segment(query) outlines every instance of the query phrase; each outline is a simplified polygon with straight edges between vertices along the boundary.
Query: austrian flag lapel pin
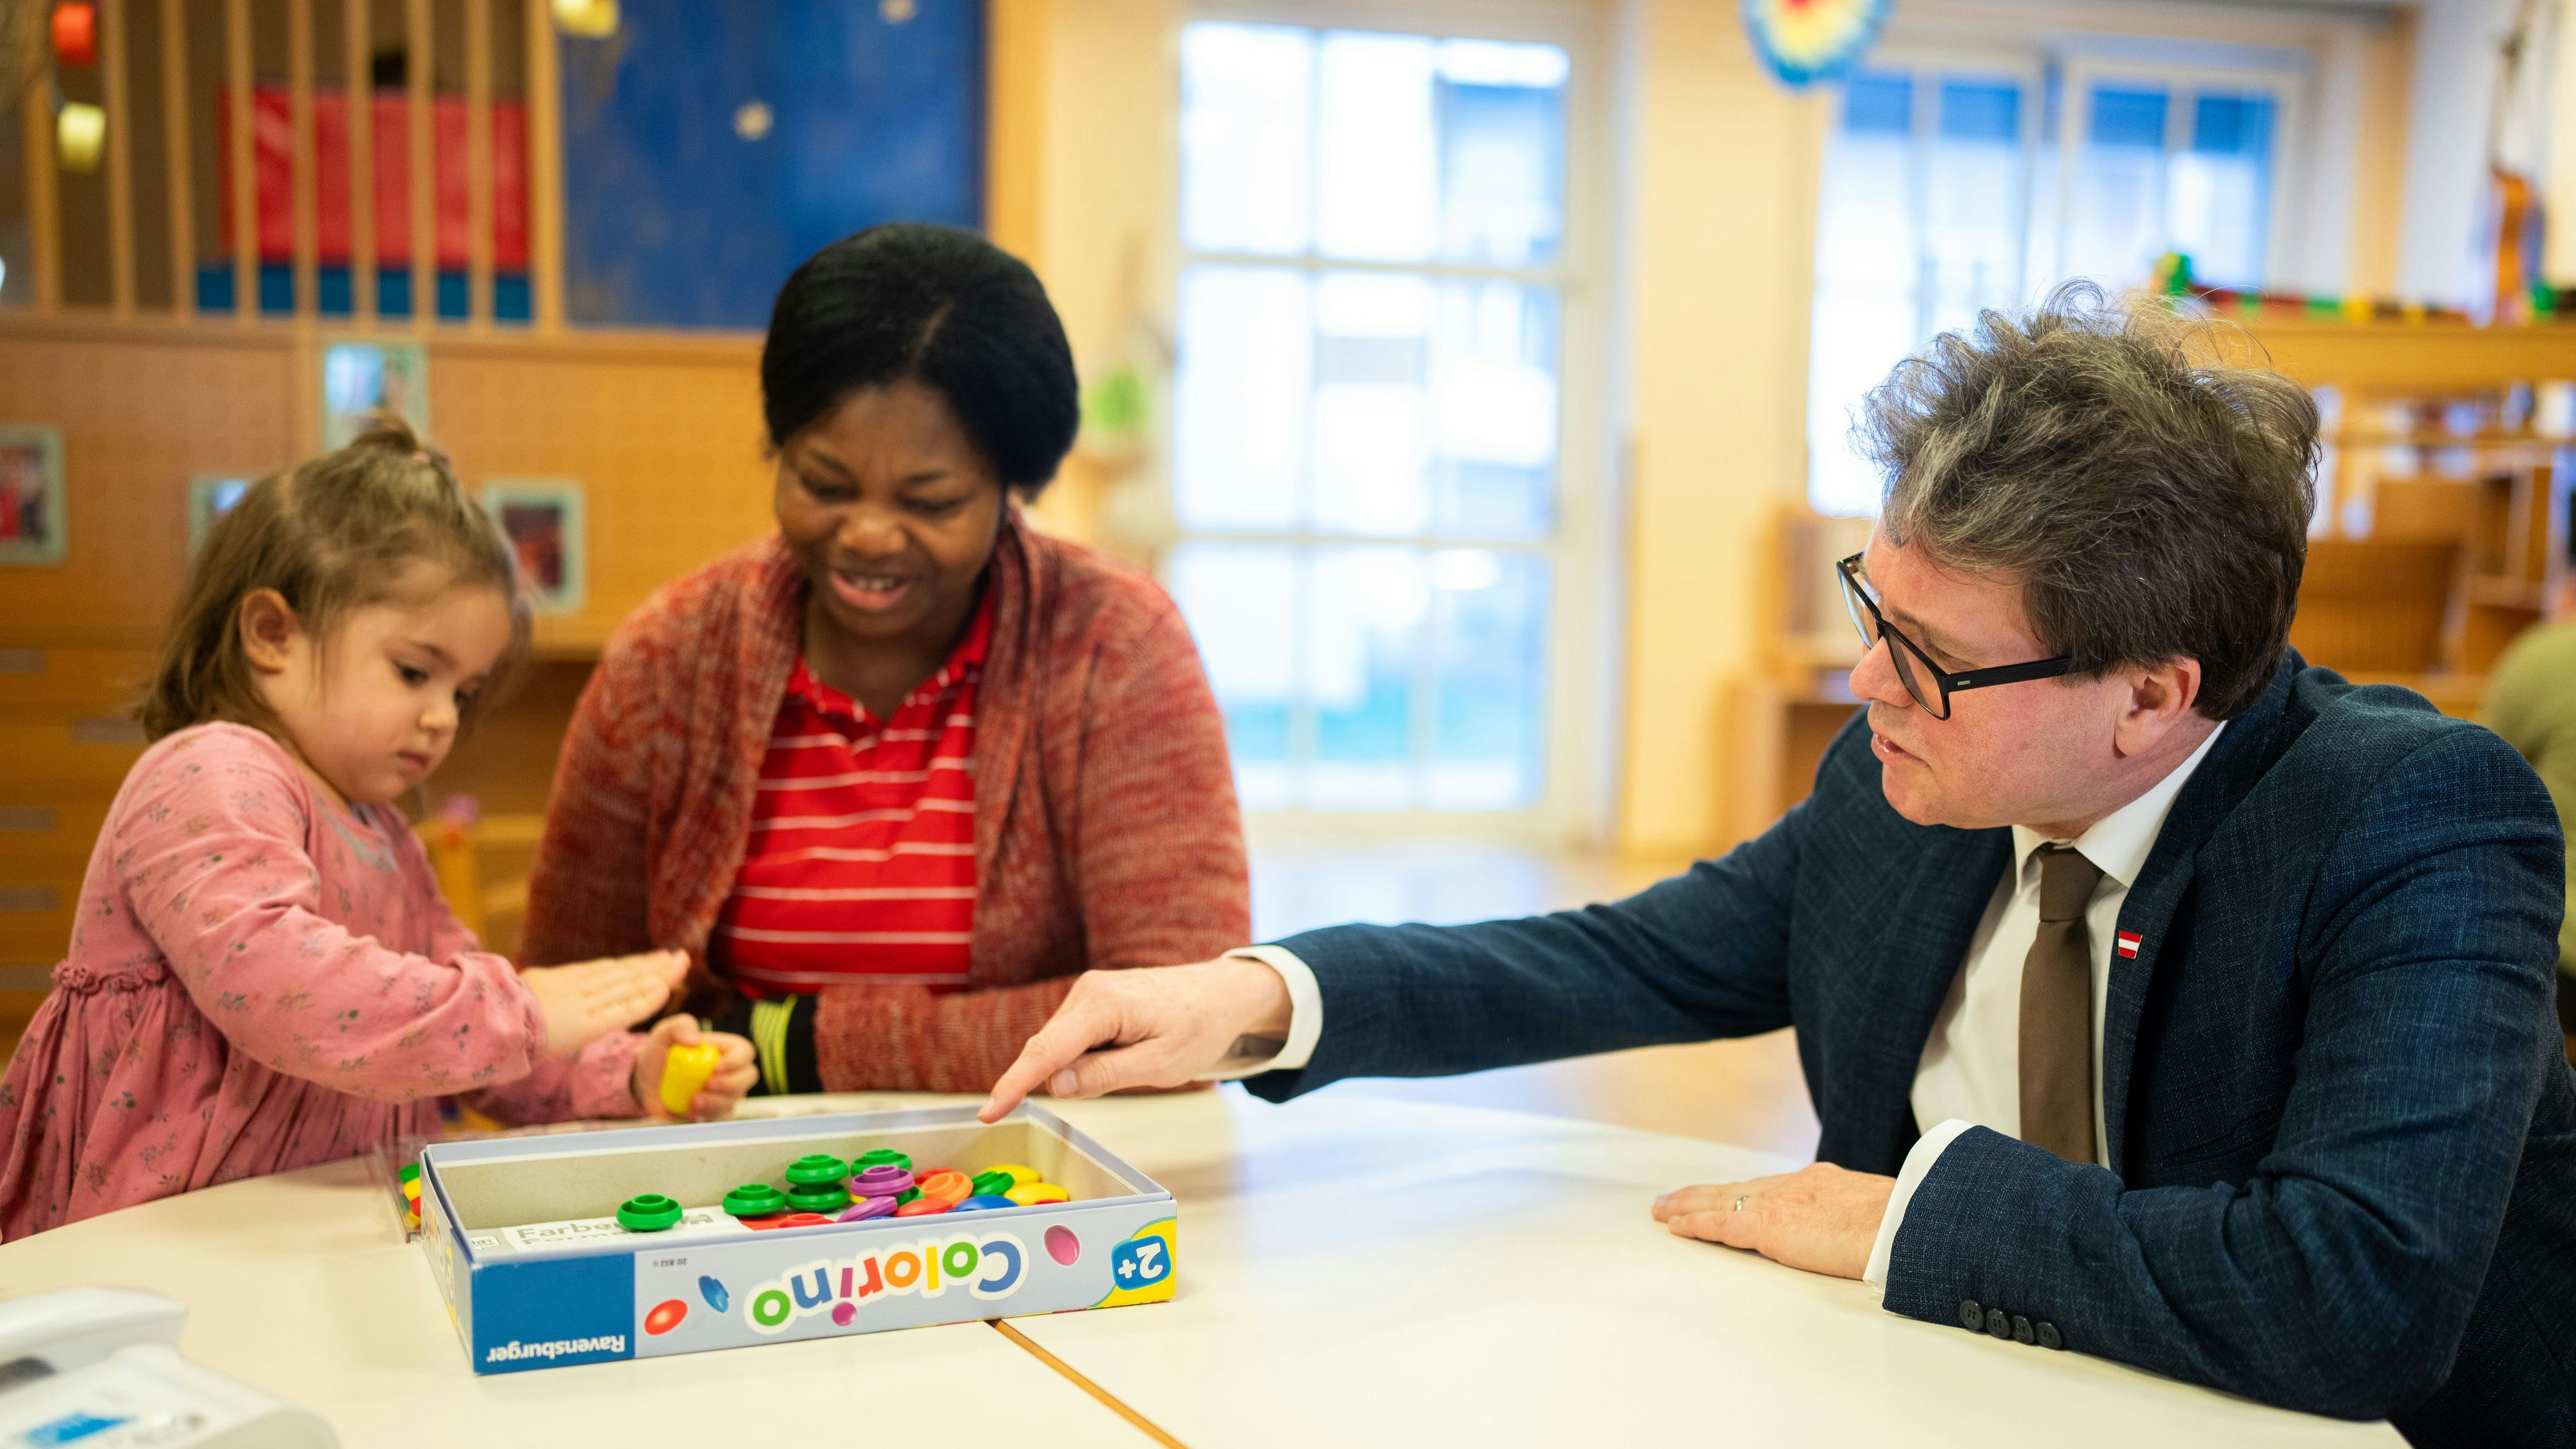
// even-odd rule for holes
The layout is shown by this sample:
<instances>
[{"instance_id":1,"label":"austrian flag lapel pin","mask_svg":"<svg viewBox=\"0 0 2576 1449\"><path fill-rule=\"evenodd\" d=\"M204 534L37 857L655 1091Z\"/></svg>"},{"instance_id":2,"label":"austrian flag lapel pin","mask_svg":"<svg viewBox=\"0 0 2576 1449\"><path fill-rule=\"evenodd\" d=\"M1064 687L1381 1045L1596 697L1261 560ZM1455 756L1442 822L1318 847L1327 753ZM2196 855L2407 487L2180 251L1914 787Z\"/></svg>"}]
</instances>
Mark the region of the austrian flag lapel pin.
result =
<instances>
[{"instance_id":1,"label":"austrian flag lapel pin","mask_svg":"<svg viewBox=\"0 0 2576 1449\"><path fill-rule=\"evenodd\" d=\"M2138 956L2142 941L2141 934L2129 932L2116 932L2116 952L2120 957L2133 959Z\"/></svg>"}]
</instances>

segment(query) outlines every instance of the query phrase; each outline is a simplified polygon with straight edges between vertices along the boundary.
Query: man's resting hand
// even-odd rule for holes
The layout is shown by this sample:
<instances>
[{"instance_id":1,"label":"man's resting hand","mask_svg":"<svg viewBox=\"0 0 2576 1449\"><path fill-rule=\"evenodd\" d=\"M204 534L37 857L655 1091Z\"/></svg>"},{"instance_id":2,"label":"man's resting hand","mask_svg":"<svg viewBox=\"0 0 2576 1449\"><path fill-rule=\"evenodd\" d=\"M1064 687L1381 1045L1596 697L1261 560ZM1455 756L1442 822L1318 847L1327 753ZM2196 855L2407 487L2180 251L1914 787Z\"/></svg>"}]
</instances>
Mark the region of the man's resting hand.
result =
<instances>
[{"instance_id":1,"label":"man's resting hand","mask_svg":"<svg viewBox=\"0 0 2576 1449\"><path fill-rule=\"evenodd\" d=\"M1726 1184L1688 1186L1657 1198L1651 1214L1676 1234L1755 1251L1793 1268L1852 1279L1862 1279L1896 1183L1895 1178L1849 1171L1820 1161L1789 1174Z\"/></svg>"},{"instance_id":2,"label":"man's resting hand","mask_svg":"<svg viewBox=\"0 0 2576 1449\"><path fill-rule=\"evenodd\" d=\"M1057 1098L1091 1097L1126 1088L1182 1086L1213 1071L1243 1035L1285 1038L1291 1018L1291 999L1277 971L1256 959L1229 957L1188 965L1086 972L1048 1023L1028 1040L1016 1061L998 1080L979 1116L987 1123L997 1121L1040 1087Z\"/></svg>"}]
</instances>

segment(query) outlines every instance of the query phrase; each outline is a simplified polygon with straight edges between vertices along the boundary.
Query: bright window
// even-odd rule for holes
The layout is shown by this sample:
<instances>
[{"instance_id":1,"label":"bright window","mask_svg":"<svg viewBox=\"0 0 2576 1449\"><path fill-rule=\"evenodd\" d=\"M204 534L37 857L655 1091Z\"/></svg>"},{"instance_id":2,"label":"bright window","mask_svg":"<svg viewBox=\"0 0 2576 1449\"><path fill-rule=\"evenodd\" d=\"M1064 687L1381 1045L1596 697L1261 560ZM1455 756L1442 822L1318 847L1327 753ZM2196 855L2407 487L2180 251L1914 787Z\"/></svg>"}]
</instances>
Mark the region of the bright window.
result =
<instances>
[{"instance_id":1,"label":"bright window","mask_svg":"<svg viewBox=\"0 0 2576 1449\"><path fill-rule=\"evenodd\" d=\"M2064 278L2087 277L2114 292L2146 282L2157 257L2170 250L2188 255L2200 282L2258 288L2268 278L2275 170L2289 82L2273 75L2044 68L1999 60L1997 64L1882 64L1846 82L1826 154L1820 196L1809 393L1810 503L1821 513L1859 517L1877 511L1882 478L1850 445L1855 406L1901 360L1942 332L1972 324L1979 310L2027 305Z\"/></svg>"},{"instance_id":2,"label":"bright window","mask_svg":"<svg viewBox=\"0 0 2576 1449\"><path fill-rule=\"evenodd\" d=\"M1184 538L1167 559L1166 576L1200 643L1225 717L1241 795L1247 808L1501 810L1532 807L1544 790L1546 675L1556 555L1568 54L1555 45L1201 21L1183 35L1173 496Z\"/></svg>"}]
</instances>

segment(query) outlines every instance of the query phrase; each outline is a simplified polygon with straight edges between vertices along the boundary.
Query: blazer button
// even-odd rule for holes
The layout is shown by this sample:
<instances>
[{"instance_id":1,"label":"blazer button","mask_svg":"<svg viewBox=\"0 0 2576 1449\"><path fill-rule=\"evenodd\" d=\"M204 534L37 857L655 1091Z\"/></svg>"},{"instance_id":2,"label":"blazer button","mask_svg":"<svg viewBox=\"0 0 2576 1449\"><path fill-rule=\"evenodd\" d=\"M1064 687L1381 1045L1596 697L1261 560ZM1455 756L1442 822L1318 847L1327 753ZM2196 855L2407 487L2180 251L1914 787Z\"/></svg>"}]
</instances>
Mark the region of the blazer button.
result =
<instances>
[{"instance_id":1,"label":"blazer button","mask_svg":"<svg viewBox=\"0 0 2576 1449\"><path fill-rule=\"evenodd\" d=\"M1989 1334L2000 1339L2008 1339L2013 1335L2008 1315L1999 1308L1990 1308L1987 1313L1985 1328Z\"/></svg>"},{"instance_id":2,"label":"blazer button","mask_svg":"<svg viewBox=\"0 0 2576 1449\"><path fill-rule=\"evenodd\" d=\"M2022 1315L2014 1315L2011 1320L2013 1339L2020 1344L2031 1345L2036 1341L2032 1322Z\"/></svg>"},{"instance_id":3,"label":"blazer button","mask_svg":"<svg viewBox=\"0 0 2576 1449\"><path fill-rule=\"evenodd\" d=\"M2059 1330L2052 1322L2042 1321L2036 1325L2036 1341L2038 1346L2051 1350L2062 1350L2065 1345Z\"/></svg>"},{"instance_id":4,"label":"blazer button","mask_svg":"<svg viewBox=\"0 0 2576 1449\"><path fill-rule=\"evenodd\" d=\"M1959 1317L1962 1325L1971 1331L1981 1331L1984 1323L1984 1311L1982 1305L1972 1299L1962 1301L1959 1306Z\"/></svg>"}]
</instances>

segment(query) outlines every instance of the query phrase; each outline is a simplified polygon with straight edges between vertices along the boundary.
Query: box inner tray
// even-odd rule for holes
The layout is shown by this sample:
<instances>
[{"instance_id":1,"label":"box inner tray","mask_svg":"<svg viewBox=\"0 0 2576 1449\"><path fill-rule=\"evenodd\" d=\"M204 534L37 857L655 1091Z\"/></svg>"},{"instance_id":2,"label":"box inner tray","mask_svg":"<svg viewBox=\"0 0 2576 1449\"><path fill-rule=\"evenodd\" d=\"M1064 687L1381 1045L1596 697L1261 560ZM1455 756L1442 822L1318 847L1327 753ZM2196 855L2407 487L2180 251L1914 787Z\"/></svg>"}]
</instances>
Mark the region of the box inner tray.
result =
<instances>
[{"instance_id":1,"label":"box inner tray","mask_svg":"<svg viewBox=\"0 0 2576 1449\"><path fill-rule=\"evenodd\" d=\"M641 1193L663 1193L690 1207L716 1205L728 1189L748 1182L782 1183L786 1164L801 1156L820 1152L847 1159L874 1148L890 1147L910 1155L918 1169L951 1168L971 1174L1004 1162L1030 1166L1081 1202L1137 1196L1153 1189L1115 1173L1069 1140L1030 1121L890 1128L856 1133L785 1119L775 1131L755 1136L620 1146L597 1138L557 1151L478 1161L442 1161L438 1174L463 1229L473 1231L612 1215L621 1201ZM647 1129L608 1137L662 1137L664 1132Z\"/></svg>"}]
</instances>

